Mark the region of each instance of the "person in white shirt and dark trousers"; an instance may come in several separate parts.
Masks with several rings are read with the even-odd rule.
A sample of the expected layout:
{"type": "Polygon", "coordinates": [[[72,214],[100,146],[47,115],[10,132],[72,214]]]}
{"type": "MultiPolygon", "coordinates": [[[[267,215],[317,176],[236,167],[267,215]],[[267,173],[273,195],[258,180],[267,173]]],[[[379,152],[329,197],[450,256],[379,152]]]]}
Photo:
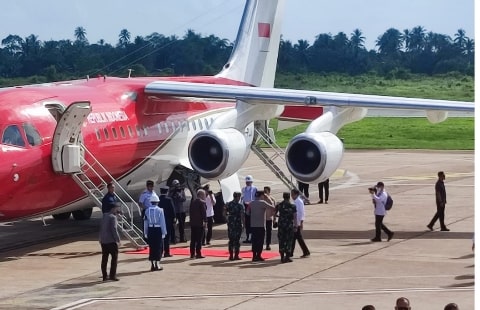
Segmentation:
{"type": "Polygon", "coordinates": [[[246,186],[242,188],[242,197],[241,199],[244,205],[245,209],[245,229],[246,239],[242,242],[247,243],[251,243],[250,237],[251,231],[251,224],[249,208],[250,209],[249,205],[253,200],[254,202],[257,190],[257,189],[253,184],[253,178],[250,174],[245,177],[246,186]]]}
{"type": "Polygon", "coordinates": [[[303,229],[303,225],[305,218],[305,208],[303,200],[300,197],[300,191],[294,188],[291,192],[291,196],[294,201],[296,207],[297,215],[297,227],[295,231],[294,236],[292,247],[292,250],[289,257],[293,257],[296,242],[298,242],[304,254],[300,257],[305,258],[310,256],[310,252],[303,238],[302,233],[303,229]]]}
{"type": "Polygon", "coordinates": [[[212,232],[213,227],[214,209],[214,205],[216,204],[216,200],[212,190],[211,192],[208,183],[204,188],[205,191],[207,196],[206,197],[205,201],[206,207],[207,225],[207,229],[206,234],[204,234],[202,245],[206,245],[204,244],[210,245],[210,243],[212,236],[213,230],[212,232]]]}
{"type": "Polygon", "coordinates": [[[163,210],[157,205],[160,201],[158,196],[156,193],[152,193],[150,201],[153,205],[145,210],[144,233],[148,241],[149,247],[149,259],[151,263],[151,271],[162,270],[164,268],[159,265],[163,251],[163,240],[167,234],[165,219],[163,210]]]}
{"type": "Polygon", "coordinates": [[[384,216],[386,215],[385,205],[386,205],[388,195],[384,188],[384,182],[378,182],[376,186],[368,189],[371,195],[373,202],[374,206],[375,222],[375,237],[370,241],[374,242],[378,242],[382,241],[381,238],[381,229],[386,233],[388,237],[387,241],[391,240],[394,234],[394,233],[387,228],[383,223],[384,216]]]}

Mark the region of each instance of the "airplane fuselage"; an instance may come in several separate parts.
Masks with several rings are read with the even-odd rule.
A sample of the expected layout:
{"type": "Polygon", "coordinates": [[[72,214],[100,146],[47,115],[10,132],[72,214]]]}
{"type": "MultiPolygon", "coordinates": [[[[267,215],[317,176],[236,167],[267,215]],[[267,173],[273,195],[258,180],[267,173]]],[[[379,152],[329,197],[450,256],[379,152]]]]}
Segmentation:
{"type": "MultiPolygon", "coordinates": [[[[0,93],[0,132],[3,136],[0,146],[1,161],[0,168],[0,221],[9,221],[17,219],[56,212],[63,212],[93,206],[91,202],[83,191],[69,175],[55,173],[52,168],[52,141],[57,122],[54,116],[61,115],[61,110],[76,101],[90,101],[92,109],[82,129],[83,143],[112,176],[124,186],[131,193],[135,195],[143,188],[146,179],[166,180],[175,165],[188,158],[186,151],[189,139],[197,132],[208,128],[217,114],[235,107],[232,102],[213,102],[175,97],[149,95],[144,92],[145,85],[160,78],[132,78],[128,79],[108,77],[92,79],[3,89],[0,93]],[[17,132],[16,141],[6,141],[11,131],[17,132]],[[38,132],[39,139],[34,132],[38,132]]],[[[230,83],[226,80],[212,77],[180,78],[174,80],[207,83],[230,83]]]]}

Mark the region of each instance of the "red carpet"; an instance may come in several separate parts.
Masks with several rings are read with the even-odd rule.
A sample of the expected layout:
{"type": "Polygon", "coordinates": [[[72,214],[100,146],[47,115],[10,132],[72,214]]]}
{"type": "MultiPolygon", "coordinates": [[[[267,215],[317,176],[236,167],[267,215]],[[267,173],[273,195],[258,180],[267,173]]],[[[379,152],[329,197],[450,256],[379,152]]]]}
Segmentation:
{"type": "MultiPolygon", "coordinates": [[[[208,257],[228,257],[229,255],[228,250],[210,248],[206,248],[202,248],[202,255],[208,257]]],[[[174,248],[170,248],[170,253],[175,256],[175,255],[184,256],[190,256],[190,251],[189,247],[176,247],[174,248]]],[[[270,251],[262,251],[262,258],[269,259],[280,255],[278,252],[270,251]]],[[[127,251],[122,253],[129,254],[148,254],[150,249],[146,248],[147,249],[136,251],[127,251]]],[[[252,252],[249,250],[240,251],[240,258],[252,258],[252,252]]]]}

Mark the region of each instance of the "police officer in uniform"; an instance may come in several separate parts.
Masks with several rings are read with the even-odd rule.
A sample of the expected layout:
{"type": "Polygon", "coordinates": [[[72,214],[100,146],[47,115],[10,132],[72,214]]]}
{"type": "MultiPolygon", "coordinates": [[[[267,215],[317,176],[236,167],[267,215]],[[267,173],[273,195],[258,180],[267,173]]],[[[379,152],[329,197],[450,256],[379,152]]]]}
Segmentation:
{"type": "Polygon", "coordinates": [[[151,198],[151,204],[153,205],[145,210],[144,229],[144,234],[148,241],[149,247],[149,259],[151,263],[151,271],[163,270],[163,267],[159,266],[161,258],[161,254],[163,251],[163,239],[167,233],[165,221],[164,214],[163,210],[157,205],[159,201],[159,197],[156,193],[152,193],[151,198]]]}
{"type": "Polygon", "coordinates": [[[171,198],[167,196],[168,194],[169,188],[168,186],[164,186],[160,188],[160,198],[159,207],[163,210],[166,224],[167,233],[164,239],[164,246],[163,248],[164,252],[163,257],[171,257],[170,248],[170,240],[171,234],[174,234],[176,216],[175,218],[175,210],[173,202],[171,198]]]}
{"type": "Polygon", "coordinates": [[[243,228],[245,224],[245,210],[243,204],[240,203],[241,195],[243,195],[239,192],[233,192],[233,200],[228,203],[225,207],[227,216],[228,236],[229,240],[228,244],[229,254],[229,260],[242,260],[239,256],[240,246],[240,240],[243,228]]]}

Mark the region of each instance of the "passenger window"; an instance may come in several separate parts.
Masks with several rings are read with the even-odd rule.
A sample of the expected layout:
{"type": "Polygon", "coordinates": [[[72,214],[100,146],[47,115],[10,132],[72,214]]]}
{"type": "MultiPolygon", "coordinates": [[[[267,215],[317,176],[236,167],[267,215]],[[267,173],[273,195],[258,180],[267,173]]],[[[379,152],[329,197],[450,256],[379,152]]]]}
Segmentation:
{"type": "Polygon", "coordinates": [[[32,146],[36,146],[41,144],[42,140],[39,133],[33,125],[28,123],[25,123],[23,126],[27,139],[28,143],[32,146]]]}
{"type": "Polygon", "coordinates": [[[16,125],[9,125],[5,130],[2,137],[2,142],[3,144],[19,146],[23,147],[25,146],[25,142],[21,134],[19,127],[16,125]]]}
{"type": "Polygon", "coordinates": [[[133,131],[131,127],[129,126],[131,125],[127,125],[128,130],[129,134],[130,137],[134,137],[133,131]]]}
{"type": "Polygon", "coordinates": [[[138,138],[139,137],[141,136],[141,133],[139,125],[136,125],[136,130],[138,138]]]}
{"type": "Polygon", "coordinates": [[[122,138],[125,138],[126,136],[124,129],[121,125],[120,128],[120,130],[122,138]]]}
{"type": "Polygon", "coordinates": [[[101,141],[101,137],[100,132],[98,128],[95,129],[96,136],[98,141],[101,141]]]}
{"type": "Polygon", "coordinates": [[[118,138],[116,130],[116,128],[112,127],[112,130],[113,138],[116,139],[118,138]]]}
{"type": "Polygon", "coordinates": [[[106,128],[104,128],[104,133],[106,141],[107,140],[109,140],[109,136],[108,129],[106,128]]]}

